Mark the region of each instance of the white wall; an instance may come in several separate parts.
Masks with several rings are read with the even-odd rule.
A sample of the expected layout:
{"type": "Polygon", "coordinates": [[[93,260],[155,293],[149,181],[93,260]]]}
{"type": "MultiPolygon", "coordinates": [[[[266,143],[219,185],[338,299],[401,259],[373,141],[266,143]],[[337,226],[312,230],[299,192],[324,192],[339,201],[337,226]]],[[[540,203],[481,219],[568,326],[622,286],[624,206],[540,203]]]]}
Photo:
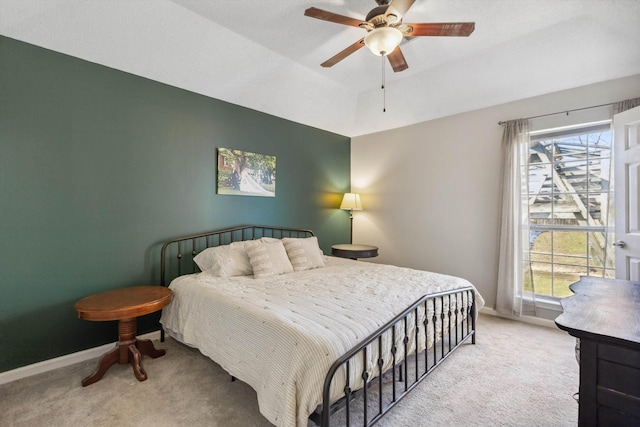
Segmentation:
{"type": "MultiPolygon", "coordinates": [[[[499,230],[502,128],[497,122],[609,103],[640,96],[640,74],[630,77],[596,84],[451,116],[389,131],[352,138],[351,163],[352,191],[361,193],[364,210],[354,214],[354,243],[379,245],[379,257],[371,261],[434,271],[464,277],[473,283],[484,297],[489,308],[495,308],[499,230]]],[[[590,112],[569,114],[574,118],[590,112]]],[[[547,118],[545,127],[553,122],[555,118],[547,118]]]]}

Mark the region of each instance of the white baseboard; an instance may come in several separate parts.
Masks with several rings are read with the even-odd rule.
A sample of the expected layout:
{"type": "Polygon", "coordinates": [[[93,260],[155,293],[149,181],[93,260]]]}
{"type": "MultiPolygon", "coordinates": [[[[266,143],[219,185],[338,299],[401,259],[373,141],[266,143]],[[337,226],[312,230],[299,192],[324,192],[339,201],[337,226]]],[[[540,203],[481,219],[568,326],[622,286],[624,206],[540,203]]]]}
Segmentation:
{"type": "Polygon", "coordinates": [[[552,320],[531,316],[523,316],[519,317],[515,316],[510,316],[499,313],[494,309],[486,307],[483,307],[480,311],[481,314],[485,314],[523,322],[540,326],[550,327],[553,328],[557,328],[556,323],[552,320]]]}
{"type": "MultiPolygon", "coordinates": [[[[97,347],[62,356],[29,365],[12,370],[0,373],[0,385],[14,381],[19,379],[46,372],[77,363],[100,357],[115,346],[116,342],[97,347]]],[[[139,339],[143,339],[156,340],[160,339],[160,330],[138,336],[139,339]]]]}

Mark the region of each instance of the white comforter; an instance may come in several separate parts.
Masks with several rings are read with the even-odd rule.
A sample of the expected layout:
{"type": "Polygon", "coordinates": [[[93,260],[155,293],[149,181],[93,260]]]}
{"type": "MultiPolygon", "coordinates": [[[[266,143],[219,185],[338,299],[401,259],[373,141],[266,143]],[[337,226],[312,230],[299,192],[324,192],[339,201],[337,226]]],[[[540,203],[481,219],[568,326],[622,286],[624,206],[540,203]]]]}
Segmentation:
{"type": "MultiPolygon", "coordinates": [[[[456,277],[392,266],[329,257],[325,257],[326,267],[258,279],[252,276],[221,278],[202,273],[178,277],[169,285],[174,294],[172,303],[163,310],[161,322],[168,333],[183,343],[196,347],[232,375],[255,388],[261,413],[276,426],[306,426],[309,416],[321,402],[322,385],[328,369],[336,359],[387,322],[410,304],[425,294],[471,286],[468,281],[456,277]]],[[[476,292],[477,310],[485,304],[482,297],[476,292]]]]}

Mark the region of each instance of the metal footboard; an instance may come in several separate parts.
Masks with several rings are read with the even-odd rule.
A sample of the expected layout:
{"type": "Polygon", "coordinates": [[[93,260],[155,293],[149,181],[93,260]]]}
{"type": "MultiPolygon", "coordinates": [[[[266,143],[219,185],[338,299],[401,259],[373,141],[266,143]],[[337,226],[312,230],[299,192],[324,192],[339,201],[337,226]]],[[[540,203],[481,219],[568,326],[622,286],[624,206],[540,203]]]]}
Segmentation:
{"type": "Polygon", "coordinates": [[[475,290],[470,287],[423,296],[406,309],[336,361],[329,370],[326,376],[323,389],[323,404],[309,417],[313,422],[324,427],[329,427],[334,413],[340,420],[339,424],[349,427],[352,423],[365,426],[373,425],[448,357],[452,352],[469,339],[475,344],[476,319],[475,290]],[[337,400],[332,394],[332,387],[341,387],[343,395],[337,400]],[[347,383],[337,385],[337,376],[347,383]],[[375,367],[367,361],[375,358],[375,367]],[[357,384],[351,384],[355,375],[357,384]],[[384,366],[390,366],[385,372],[384,366]],[[359,372],[352,371],[359,368],[359,372]]]}

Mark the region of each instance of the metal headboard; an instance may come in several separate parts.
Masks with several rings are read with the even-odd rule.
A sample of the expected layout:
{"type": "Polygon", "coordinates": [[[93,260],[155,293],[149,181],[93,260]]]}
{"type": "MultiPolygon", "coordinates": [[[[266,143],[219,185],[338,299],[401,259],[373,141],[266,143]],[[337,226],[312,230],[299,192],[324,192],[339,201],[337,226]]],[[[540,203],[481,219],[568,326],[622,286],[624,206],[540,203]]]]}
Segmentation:
{"type": "Polygon", "coordinates": [[[194,273],[200,270],[193,260],[198,253],[207,248],[228,244],[233,242],[259,239],[263,237],[281,238],[288,237],[297,238],[314,236],[312,230],[293,228],[257,225],[245,225],[212,231],[199,234],[186,236],[173,239],[164,243],[161,250],[161,286],[168,286],[173,279],[181,275],[194,273]]]}

